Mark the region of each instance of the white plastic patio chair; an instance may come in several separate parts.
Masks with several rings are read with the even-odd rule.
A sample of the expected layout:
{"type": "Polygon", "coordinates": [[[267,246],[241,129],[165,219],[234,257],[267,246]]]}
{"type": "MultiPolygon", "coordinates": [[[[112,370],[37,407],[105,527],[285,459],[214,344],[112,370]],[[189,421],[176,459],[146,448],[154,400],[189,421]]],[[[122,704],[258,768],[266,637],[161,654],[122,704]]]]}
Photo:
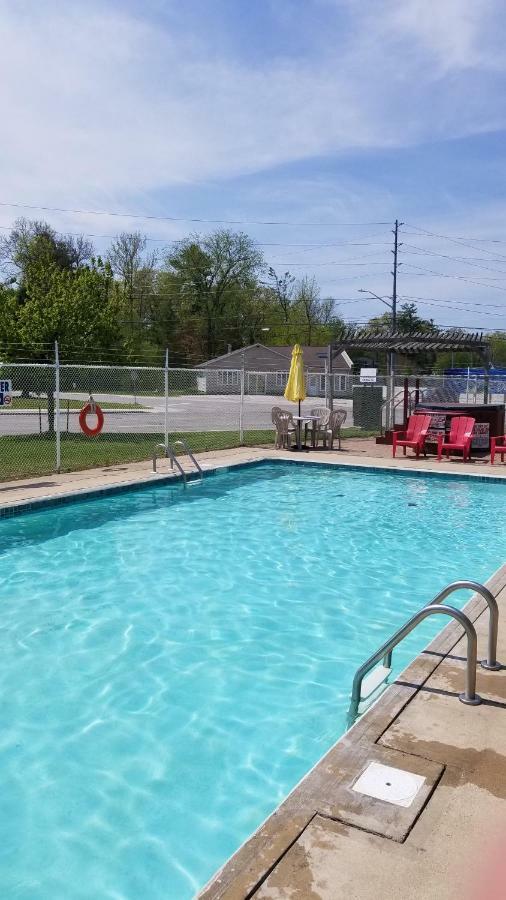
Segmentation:
{"type": "Polygon", "coordinates": [[[311,432],[311,440],[312,446],[314,449],[317,445],[319,437],[328,424],[331,411],[326,407],[319,407],[311,409],[310,414],[313,416],[319,416],[318,421],[314,421],[305,425],[305,443],[307,443],[308,428],[311,432]]]}
{"type": "Polygon", "coordinates": [[[327,425],[319,431],[323,440],[323,448],[327,449],[327,439],[330,444],[330,450],[332,450],[335,437],[338,437],[338,449],[341,450],[341,428],[347,417],[347,412],[344,408],[340,408],[331,411],[327,425]]]}
{"type": "Polygon", "coordinates": [[[295,424],[291,413],[278,407],[273,407],[271,413],[271,418],[276,430],[275,445],[276,449],[284,448],[289,449],[296,432],[295,424]]]}

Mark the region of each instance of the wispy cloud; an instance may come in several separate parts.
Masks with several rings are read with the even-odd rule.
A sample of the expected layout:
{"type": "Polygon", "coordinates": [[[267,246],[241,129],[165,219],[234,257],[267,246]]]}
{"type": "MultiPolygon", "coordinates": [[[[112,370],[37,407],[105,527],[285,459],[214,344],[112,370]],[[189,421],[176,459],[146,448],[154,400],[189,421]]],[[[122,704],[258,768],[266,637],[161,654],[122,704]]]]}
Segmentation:
{"type": "MultiPolygon", "coordinates": [[[[489,0],[448,0],[443,4],[417,0],[332,3],[315,0],[305,4],[298,30],[310,19],[307,53],[291,55],[289,25],[278,12],[276,25],[287,28],[287,43],[280,42],[278,52],[256,64],[252,53],[245,61],[232,52],[217,53],[207,36],[212,25],[212,4],[203,5],[200,29],[185,28],[184,16],[169,17],[143,15],[144,6],[121,8],[112,3],[17,3],[0,2],[2,33],[0,114],[7,137],[1,144],[0,191],[4,197],[89,205],[141,203],[168,186],[224,179],[322,155],[413,144],[433,137],[448,138],[505,126],[506,112],[500,95],[505,85],[496,73],[500,62],[494,18],[500,15],[500,3],[489,0]],[[493,89],[490,80],[490,67],[496,67],[493,89]]],[[[251,41],[262,42],[262,33],[252,34],[251,41]]]]}

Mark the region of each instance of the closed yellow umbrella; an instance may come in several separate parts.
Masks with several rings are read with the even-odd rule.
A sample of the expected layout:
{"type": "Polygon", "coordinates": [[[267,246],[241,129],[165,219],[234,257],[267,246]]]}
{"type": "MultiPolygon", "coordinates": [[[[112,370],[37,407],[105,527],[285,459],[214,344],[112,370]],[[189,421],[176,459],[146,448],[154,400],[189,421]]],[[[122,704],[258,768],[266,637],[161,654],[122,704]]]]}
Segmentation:
{"type": "Polygon", "coordinates": [[[303,358],[303,351],[299,344],[295,344],[293,349],[290,369],[287,384],[284,393],[284,398],[290,401],[299,403],[299,415],[300,413],[300,404],[306,397],[305,380],[303,358]]]}

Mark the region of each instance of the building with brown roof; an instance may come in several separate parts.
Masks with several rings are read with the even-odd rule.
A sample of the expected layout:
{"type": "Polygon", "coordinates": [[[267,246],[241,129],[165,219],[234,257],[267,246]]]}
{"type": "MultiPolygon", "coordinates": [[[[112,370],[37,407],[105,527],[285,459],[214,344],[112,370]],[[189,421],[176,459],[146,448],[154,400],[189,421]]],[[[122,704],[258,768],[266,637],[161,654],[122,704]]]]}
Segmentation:
{"type": "MultiPolygon", "coordinates": [[[[208,393],[240,393],[242,372],[244,371],[244,391],[250,394],[283,395],[291,362],[292,346],[267,346],[260,343],[255,343],[207,361],[198,366],[204,373],[198,378],[199,389],[208,393]]],[[[328,358],[328,346],[303,346],[304,367],[307,373],[307,395],[325,397],[325,371],[328,358]]],[[[332,363],[333,379],[333,395],[338,396],[351,391],[351,375],[353,363],[346,351],[336,351],[333,355],[332,363]]]]}

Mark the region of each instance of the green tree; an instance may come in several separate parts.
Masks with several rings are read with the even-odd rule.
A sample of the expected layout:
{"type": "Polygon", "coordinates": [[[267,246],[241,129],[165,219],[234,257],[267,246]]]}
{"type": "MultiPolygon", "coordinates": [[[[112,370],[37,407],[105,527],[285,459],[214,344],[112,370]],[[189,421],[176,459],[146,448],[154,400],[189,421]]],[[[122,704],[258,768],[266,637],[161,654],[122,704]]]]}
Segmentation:
{"type": "Polygon", "coordinates": [[[154,308],[157,295],[157,251],[147,251],[147,238],[137,231],[135,232],[123,232],[114,239],[109,248],[107,259],[114,275],[121,312],[121,322],[127,343],[131,351],[138,351],[145,342],[150,343],[154,308]]]}
{"type": "Polygon", "coordinates": [[[196,235],[179,243],[169,255],[167,260],[169,271],[173,274],[178,296],[179,318],[192,318],[200,335],[204,354],[209,358],[215,356],[223,346],[224,337],[246,316],[249,302],[258,282],[258,276],[263,266],[263,257],[255,242],[244,233],[220,230],[206,237],[196,235]]]}
{"type": "MultiPolygon", "coordinates": [[[[397,308],[396,323],[396,332],[402,334],[431,334],[438,330],[433,320],[420,317],[415,303],[403,303],[397,308]]],[[[422,351],[404,358],[404,366],[400,365],[407,373],[412,369],[418,371],[435,366],[436,354],[426,351],[422,351]]],[[[370,319],[368,323],[369,327],[379,331],[391,332],[392,326],[392,316],[389,311],[381,315],[370,319]]],[[[386,366],[386,354],[382,353],[372,354],[379,366],[386,366]]],[[[402,364],[402,356],[398,357],[398,363],[402,364]]]]}
{"type": "MultiPolygon", "coordinates": [[[[402,303],[397,311],[396,318],[396,331],[403,334],[423,333],[428,334],[437,331],[437,327],[432,319],[425,319],[419,316],[416,303],[402,303]]],[[[392,313],[386,312],[379,316],[371,318],[368,323],[369,327],[375,328],[379,330],[390,331],[392,327],[392,313]]]]}
{"type": "Polygon", "coordinates": [[[300,327],[300,333],[296,338],[302,342],[311,345],[313,342],[317,344],[325,342],[322,337],[328,333],[333,320],[332,316],[334,303],[331,299],[321,299],[319,288],[315,278],[305,276],[296,285],[295,298],[291,320],[293,324],[300,327]]]}
{"type": "Polygon", "coordinates": [[[0,239],[0,263],[5,271],[15,274],[21,292],[23,291],[24,283],[28,270],[39,262],[43,264],[54,264],[58,269],[71,271],[76,270],[91,260],[93,253],[93,245],[82,236],[68,235],[60,235],[45,221],[31,221],[21,218],[16,221],[9,235],[0,239]]]}
{"type": "Polygon", "coordinates": [[[282,314],[283,322],[288,325],[295,298],[295,277],[288,271],[279,276],[272,266],[268,268],[268,275],[272,286],[271,288],[273,296],[282,314]]]}
{"type": "MultiPolygon", "coordinates": [[[[29,271],[26,282],[26,297],[17,314],[17,330],[21,344],[39,357],[45,354],[40,348],[48,345],[52,347],[57,339],[63,353],[75,354],[93,349],[100,350],[110,346],[117,332],[117,309],[113,301],[112,278],[109,268],[98,261],[91,266],[80,268],[75,272],[58,269],[55,265],[35,265],[29,271]]],[[[48,353],[52,359],[52,348],[48,353]]]]}
{"type": "MultiPolygon", "coordinates": [[[[0,312],[0,335],[10,355],[15,356],[16,347],[21,346],[25,355],[38,362],[54,361],[54,342],[58,341],[61,353],[72,357],[92,351],[100,358],[100,350],[113,345],[117,331],[117,309],[112,288],[112,275],[108,266],[96,261],[89,267],[82,267],[74,271],[61,269],[53,262],[38,258],[31,261],[24,273],[22,303],[18,292],[9,292],[0,312]]],[[[39,393],[47,393],[49,430],[54,431],[54,374],[52,370],[39,369],[38,374],[39,393]]],[[[22,376],[22,372],[18,374],[18,382],[22,376]]],[[[19,384],[24,389],[28,386],[19,384]]]]}
{"type": "Polygon", "coordinates": [[[497,331],[489,335],[490,347],[490,353],[491,361],[494,366],[501,367],[506,366],[506,333],[502,331],[497,331]]]}

